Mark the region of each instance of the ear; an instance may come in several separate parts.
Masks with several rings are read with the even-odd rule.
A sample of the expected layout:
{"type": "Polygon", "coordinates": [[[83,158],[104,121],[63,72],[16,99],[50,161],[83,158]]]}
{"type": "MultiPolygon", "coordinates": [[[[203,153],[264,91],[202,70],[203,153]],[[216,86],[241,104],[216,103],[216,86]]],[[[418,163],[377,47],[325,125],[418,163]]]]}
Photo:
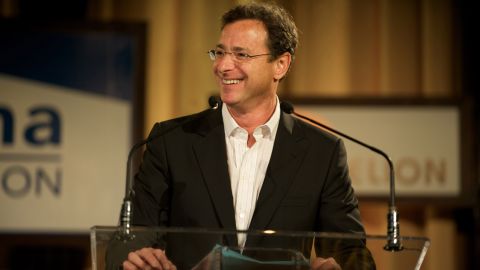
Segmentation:
{"type": "Polygon", "coordinates": [[[291,63],[292,57],[290,53],[286,52],[285,53],[278,57],[274,62],[274,80],[278,81],[280,80],[285,76],[289,69],[291,63]]]}

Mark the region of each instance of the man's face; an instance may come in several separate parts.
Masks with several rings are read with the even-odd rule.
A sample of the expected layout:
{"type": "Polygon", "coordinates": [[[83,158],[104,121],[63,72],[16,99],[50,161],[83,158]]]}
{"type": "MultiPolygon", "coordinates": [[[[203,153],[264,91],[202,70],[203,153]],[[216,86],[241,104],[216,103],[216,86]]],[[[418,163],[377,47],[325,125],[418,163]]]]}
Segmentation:
{"type": "MultiPolygon", "coordinates": [[[[270,55],[260,56],[239,61],[231,54],[226,54],[225,56],[214,61],[213,70],[220,89],[220,95],[223,102],[231,107],[246,110],[258,104],[275,96],[277,85],[275,78],[275,61],[269,62],[270,55]]],[[[217,45],[216,49],[228,52],[242,52],[250,55],[269,54],[269,50],[267,46],[267,40],[268,36],[267,31],[263,23],[257,20],[242,20],[229,24],[224,27],[217,45]]]]}

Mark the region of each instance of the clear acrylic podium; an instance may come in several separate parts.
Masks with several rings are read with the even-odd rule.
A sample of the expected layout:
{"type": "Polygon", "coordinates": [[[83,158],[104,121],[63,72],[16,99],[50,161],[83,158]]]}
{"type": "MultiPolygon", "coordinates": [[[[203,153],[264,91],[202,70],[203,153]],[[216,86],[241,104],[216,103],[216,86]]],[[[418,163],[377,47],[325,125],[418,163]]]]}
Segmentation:
{"type": "Polygon", "coordinates": [[[179,269],[202,269],[214,270],[227,269],[231,270],[240,269],[310,269],[310,261],[317,257],[333,257],[345,269],[419,269],[424,259],[430,243],[427,238],[419,237],[401,237],[403,250],[394,252],[383,250],[387,240],[386,236],[375,236],[356,234],[347,234],[312,232],[262,231],[250,231],[246,232],[236,231],[183,228],[148,227],[132,227],[127,234],[119,227],[96,226],[91,228],[91,243],[92,269],[121,269],[121,264],[129,252],[145,247],[162,248],[169,258],[179,269]],[[241,233],[247,235],[247,241],[244,247],[238,248],[236,235],[241,233]]]}

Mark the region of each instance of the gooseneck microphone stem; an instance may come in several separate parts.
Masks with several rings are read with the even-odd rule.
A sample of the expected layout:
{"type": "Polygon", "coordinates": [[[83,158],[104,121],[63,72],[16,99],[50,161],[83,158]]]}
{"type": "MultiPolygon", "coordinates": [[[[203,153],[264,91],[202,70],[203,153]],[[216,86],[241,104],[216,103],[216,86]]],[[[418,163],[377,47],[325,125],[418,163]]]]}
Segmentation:
{"type": "Polygon", "coordinates": [[[403,249],[400,238],[400,232],[399,225],[398,212],[396,208],[395,199],[395,179],[394,168],[393,163],[390,157],[383,151],[375,147],[363,142],[344,133],[330,127],[306,116],[299,114],[295,112],[293,107],[290,103],[282,101],[281,104],[281,108],[285,113],[292,114],[298,117],[321,127],[333,133],[345,138],[369,149],[385,158],[389,166],[390,176],[390,185],[389,208],[387,215],[387,243],[384,247],[385,250],[392,251],[399,251],[403,249]]]}
{"type": "Polygon", "coordinates": [[[129,240],[134,236],[130,234],[131,227],[132,212],[133,208],[132,205],[132,201],[134,193],[133,188],[133,178],[134,180],[133,171],[133,157],[137,150],[144,146],[150,139],[145,139],[135,144],[132,148],[131,148],[127,159],[126,180],[125,196],[123,200],[120,217],[120,224],[121,228],[120,237],[124,240],[129,240]]]}

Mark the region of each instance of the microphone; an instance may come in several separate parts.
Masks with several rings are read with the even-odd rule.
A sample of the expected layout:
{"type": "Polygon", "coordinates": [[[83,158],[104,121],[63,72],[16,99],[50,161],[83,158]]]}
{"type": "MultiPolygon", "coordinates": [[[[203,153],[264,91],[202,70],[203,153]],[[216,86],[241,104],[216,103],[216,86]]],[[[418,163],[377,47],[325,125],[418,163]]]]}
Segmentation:
{"type": "Polygon", "coordinates": [[[219,108],[221,106],[222,102],[220,98],[221,97],[215,96],[210,96],[208,100],[208,101],[210,108],[215,110],[219,108]]]}
{"type": "MultiPolygon", "coordinates": [[[[138,142],[130,149],[127,160],[126,180],[125,195],[122,205],[121,209],[120,218],[120,222],[121,230],[117,236],[117,239],[124,241],[132,240],[135,236],[131,234],[131,225],[133,209],[132,200],[135,194],[133,188],[134,181],[133,164],[133,157],[136,152],[146,144],[155,139],[156,139],[178,127],[178,125],[176,125],[156,135],[142,140],[138,142]]],[[[221,102],[220,98],[214,96],[210,96],[208,100],[209,105],[211,109],[216,110],[221,106],[221,102]]]]}
{"type": "Polygon", "coordinates": [[[380,155],[385,158],[388,163],[390,171],[390,187],[389,206],[389,210],[387,214],[387,242],[383,249],[389,251],[399,251],[403,249],[401,242],[400,235],[398,212],[396,208],[395,199],[395,189],[394,170],[393,163],[390,157],[383,151],[377,148],[365,143],[346,134],[321,123],[303,115],[296,113],[292,104],[282,101],[280,105],[282,111],[288,114],[292,114],[298,117],[323,128],[335,134],[339,135],[364,147],[380,155]]]}

